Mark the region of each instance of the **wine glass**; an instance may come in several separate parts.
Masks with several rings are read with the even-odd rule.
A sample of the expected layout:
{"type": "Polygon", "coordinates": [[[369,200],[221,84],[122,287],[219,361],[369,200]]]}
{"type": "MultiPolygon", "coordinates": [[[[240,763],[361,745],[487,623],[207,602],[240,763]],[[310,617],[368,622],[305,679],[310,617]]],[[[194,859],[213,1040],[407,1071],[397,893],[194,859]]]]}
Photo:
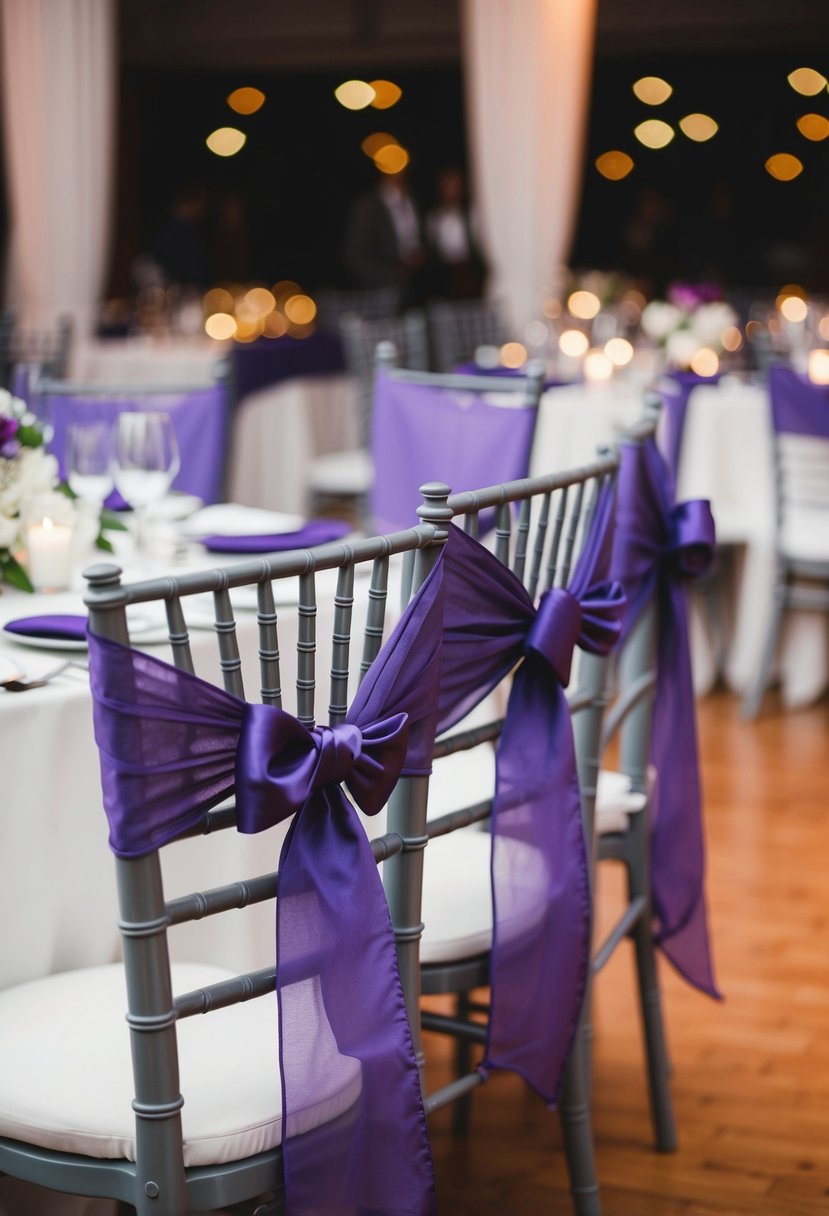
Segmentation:
{"type": "Polygon", "coordinates": [[[171,417],[168,413],[151,411],[126,411],[119,414],[112,432],[111,469],[115,486],[134,513],[136,550],[147,557],[145,524],[148,508],[167,493],[180,467],[180,458],[177,440],[171,417]]]}
{"type": "Polygon", "coordinates": [[[113,487],[113,478],[110,455],[111,425],[101,422],[89,423],[70,423],[67,429],[66,454],[67,479],[72,492],[92,510],[100,510],[113,487]]]}

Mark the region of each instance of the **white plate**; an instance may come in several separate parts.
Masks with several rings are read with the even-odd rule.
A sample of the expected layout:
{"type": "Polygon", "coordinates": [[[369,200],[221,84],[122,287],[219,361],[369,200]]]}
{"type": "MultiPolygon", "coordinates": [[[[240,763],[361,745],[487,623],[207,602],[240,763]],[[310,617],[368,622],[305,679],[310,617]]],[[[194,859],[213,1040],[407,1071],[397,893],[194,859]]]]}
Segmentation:
{"type": "Polygon", "coordinates": [[[162,521],[175,522],[183,520],[194,514],[204,506],[203,499],[194,495],[173,490],[160,500],[150,505],[147,510],[147,518],[153,521],[162,521]]]}
{"type": "Polygon", "coordinates": [[[233,536],[281,534],[298,530],[306,521],[302,516],[286,514],[229,503],[219,503],[202,508],[183,522],[180,527],[181,534],[197,539],[204,536],[218,535],[233,536]]]}

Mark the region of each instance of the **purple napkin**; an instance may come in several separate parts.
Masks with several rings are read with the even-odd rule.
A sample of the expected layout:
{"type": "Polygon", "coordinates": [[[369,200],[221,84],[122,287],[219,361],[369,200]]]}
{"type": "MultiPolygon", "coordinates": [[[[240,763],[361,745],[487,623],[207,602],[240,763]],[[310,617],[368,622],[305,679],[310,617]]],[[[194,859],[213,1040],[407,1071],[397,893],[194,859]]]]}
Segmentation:
{"type": "Polygon", "coordinates": [[[85,640],[87,620],[86,615],[56,614],[21,618],[7,622],[3,627],[5,631],[23,636],[65,640],[85,640]]]}
{"type": "Polygon", "coordinates": [[[353,530],[353,525],[338,519],[315,519],[298,530],[273,534],[241,535],[213,535],[200,538],[207,551],[226,553],[255,554],[309,548],[338,540],[353,530]]]}

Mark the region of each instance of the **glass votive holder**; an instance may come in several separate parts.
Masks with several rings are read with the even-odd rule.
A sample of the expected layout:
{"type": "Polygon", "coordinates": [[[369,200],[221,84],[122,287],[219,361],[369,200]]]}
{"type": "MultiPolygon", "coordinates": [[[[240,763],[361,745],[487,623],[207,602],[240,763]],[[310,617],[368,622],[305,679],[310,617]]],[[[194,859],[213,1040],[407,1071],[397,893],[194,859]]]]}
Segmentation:
{"type": "Polygon", "coordinates": [[[29,577],[36,591],[51,592],[68,589],[71,585],[73,568],[75,511],[72,502],[60,492],[48,492],[27,498],[21,508],[27,551],[27,566],[29,577]]]}

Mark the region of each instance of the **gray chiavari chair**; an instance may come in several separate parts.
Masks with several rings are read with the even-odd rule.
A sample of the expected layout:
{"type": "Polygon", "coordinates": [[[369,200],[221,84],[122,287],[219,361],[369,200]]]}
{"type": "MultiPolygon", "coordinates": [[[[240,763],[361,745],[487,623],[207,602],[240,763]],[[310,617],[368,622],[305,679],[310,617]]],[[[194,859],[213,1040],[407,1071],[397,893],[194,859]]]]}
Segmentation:
{"type": "MultiPolygon", "coordinates": [[[[169,897],[162,874],[162,848],[142,856],[116,859],[124,963],[50,977],[0,994],[0,1037],[14,1045],[15,1066],[0,1069],[0,1171],[59,1191],[116,1198],[139,1212],[179,1216],[260,1197],[259,1213],[282,1211],[275,1010],[259,998],[274,991],[275,964],[240,974],[225,967],[171,961],[177,928],[238,909],[262,910],[275,900],[277,875],[270,871],[212,888],[169,897]]],[[[285,707],[310,729],[325,685],[317,686],[317,665],[330,656],[328,724],[342,723],[355,688],[378,654],[386,626],[386,603],[403,553],[413,555],[414,585],[420,585],[439,554],[434,525],[425,522],[405,532],[194,573],[122,585],[118,566],[104,565],[87,570],[90,632],[104,639],[129,645],[129,609],[164,606],[172,665],[182,673],[197,673],[244,700],[246,676],[264,705],[285,707]],[[205,599],[210,606],[215,637],[189,631],[203,618],[205,599]],[[257,629],[236,627],[255,596],[257,629]],[[295,696],[290,695],[291,651],[295,654],[295,696]]],[[[235,806],[224,801],[205,813],[181,847],[201,856],[212,834],[236,826],[235,806]]],[[[415,882],[411,920],[393,922],[400,938],[403,985],[417,977],[415,924],[419,923],[415,882]]],[[[406,871],[402,834],[392,832],[372,841],[375,860],[396,857],[406,871]]],[[[322,1098],[311,1112],[311,1125],[340,1126],[337,1091],[332,1105],[322,1098]]],[[[425,779],[405,779],[399,804],[414,792],[421,798],[425,779]]],[[[417,1011],[417,987],[404,990],[409,1009],[417,1011]]],[[[255,840],[234,835],[221,842],[233,856],[235,840],[255,840]]],[[[265,857],[275,856],[271,828],[265,857]]]]}
{"type": "MultiPolygon", "coordinates": [[[[505,702],[511,676],[475,712],[436,742],[427,821],[422,824],[430,844],[426,847],[422,913],[425,928],[421,948],[421,981],[424,997],[453,995],[452,1015],[428,1006],[423,1013],[424,1030],[450,1036],[456,1041],[456,1080],[427,1098],[428,1111],[455,1102],[455,1133],[465,1132],[469,1117],[469,1097],[484,1078],[476,1068],[475,1047],[485,1041],[493,925],[488,824],[494,802],[494,748],[503,727],[505,702]]],[[[614,481],[619,460],[611,453],[587,467],[446,497],[447,486],[424,487],[426,499],[418,514],[438,525],[450,517],[458,520],[469,535],[477,536],[480,513],[496,509],[495,556],[518,577],[536,606],[547,588],[566,586],[586,539],[600,490],[614,481]]],[[[581,1216],[595,1216],[599,1209],[584,1036],[576,1033],[566,1071],[559,1111],[575,1211],[581,1216]]],[[[592,841],[596,782],[599,766],[606,658],[580,653],[574,692],[569,696],[581,798],[581,811],[585,841],[592,841]]]]}
{"type": "Polygon", "coordinates": [[[456,370],[459,364],[472,360],[477,349],[482,346],[499,347],[508,340],[508,331],[502,307],[494,300],[483,299],[460,301],[436,301],[427,306],[427,315],[432,359],[435,369],[440,372],[450,372],[456,370]]]}

